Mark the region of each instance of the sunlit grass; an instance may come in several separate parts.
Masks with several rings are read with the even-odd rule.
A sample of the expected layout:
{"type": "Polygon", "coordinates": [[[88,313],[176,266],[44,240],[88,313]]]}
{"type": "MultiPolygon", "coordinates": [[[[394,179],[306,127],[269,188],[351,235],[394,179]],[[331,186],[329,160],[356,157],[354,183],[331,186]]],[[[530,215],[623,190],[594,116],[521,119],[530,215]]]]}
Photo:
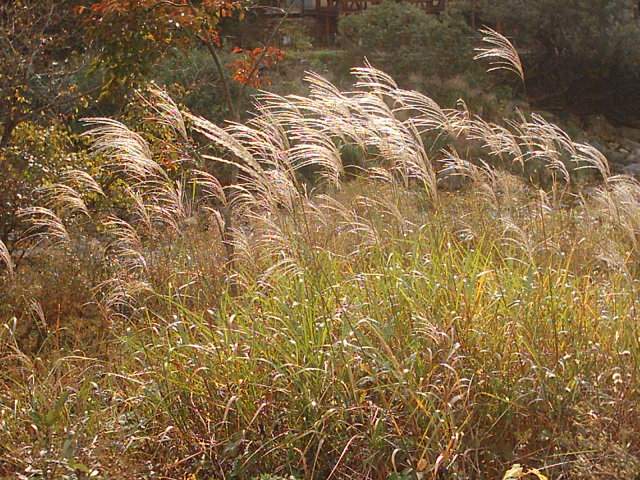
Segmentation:
{"type": "MultiPolygon", "coordinates": [[[[344,94],[318,76],[310,76],[313,92],[309,98],[263,97],[258,116],[247,125],[218,126],[181,112],[165,95],[157,93],[159,122],[174,133],[161,143],[161,154],[171,144],[187,167],[171,171],[157,161],[156,146],[118,122],[93,119],[96,148],[120,182],[126,210],[89,208],[84,191],[101,196],[102,188],[87,176],[68,176],[46,190],[45,205],[24,211],[33,222],[24,241],[28,259],[3,276],[6,321],[0,333],[0,476],[35,478],[253,478],[261,474],[320,479],[499,478],[516,463],[552,478],[633,478],[640,473],[638,282],[640,215],[640,185],[630,177],[611,177],[604,157],[535,115],[503,128],[474,118],[464,107],[445,111],[424,95],[400,90],[381,71],[356,69],[359,91],[344,94]],[[435,136],[481,142],[485,158],[462,158],[451,141],[432,159],[428,142],[435,136]],[[239,183],[224,187],[202,164],[235,168],[239,183]],[[344,144],[363,154],[362,165],[346,175],[342,156],[344,144]],[[305,183],[302,172],[309,167],[321,182],[305,183]],[[191,135],[207,138],[204,149],[191,135]],[[452,193],[441,187],[454,179],[452,193]],[[533,182],[530,167],[544,183],[533,182]]],[[[14,268],[8,249],[1,260],[14,268]]]]}

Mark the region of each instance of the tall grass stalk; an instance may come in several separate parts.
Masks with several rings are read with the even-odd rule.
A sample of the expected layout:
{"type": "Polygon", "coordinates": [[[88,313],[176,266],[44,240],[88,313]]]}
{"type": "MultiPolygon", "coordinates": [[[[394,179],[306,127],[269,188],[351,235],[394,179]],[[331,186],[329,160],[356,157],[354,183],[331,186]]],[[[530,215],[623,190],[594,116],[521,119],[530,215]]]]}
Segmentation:
{"type": "MultiPolygon", "coordinates": [[[[369,66],[355,70],[354,90],[344,93],[317,75],[309,74],[309,97],[260,95],[251,121],[219,126],[181,110],[159,90],[148,99],[162,142],[108,119],[90,119],[95,154],[102,155],[121,196],[117,207],[95,208],[86,196],[114,195],[86,174],[68,175],[43,193],[42,204],[23,211],[31,248],[27,266],[5,278],[8,320],[0,338],[0,354],[5,368],[0,376],[0,474],[48,477],[88,475],[92,477],[249,478],[265,473],[306,478],[483,478],[500,476],[516,463],[557,478],[633,478],[640,473],[638,394],[639,339],[637,322],[640,209],[640,185],[629,177],[612,176],[605,158],[591,146],[576,142],[541,116],[520,114],[498,126],[475,116],[461,101],[456,109],[443,109],[424,94],[402,90],[384,73],[369,66]],[[75,329],[92,315],[104,318],[109,347],[60,343],[62,328],[75,329]],[[37,296],[38,354],[28,353],[29,332],[20,329],[34,314],[19,307],[37,296]],[[86,278],[92,300],[74,308],[67,306],[76,278],[86,278]],[[54,278],[42,275],[39,260],[59,267],[54,278]],[[167,147],[179,160],[170,168],[160,160],[167,147]],[[479,156],[469,157],[459,145],[479,143],[479,156]],[[237,175],[229,184],[219,172],[230,166],[237,175]],[[358,153],[357,165],[344,165],[347,151],[358,153]]],[[[5,247],[0,258],[9,267],[12,261],[5,247]]]]}

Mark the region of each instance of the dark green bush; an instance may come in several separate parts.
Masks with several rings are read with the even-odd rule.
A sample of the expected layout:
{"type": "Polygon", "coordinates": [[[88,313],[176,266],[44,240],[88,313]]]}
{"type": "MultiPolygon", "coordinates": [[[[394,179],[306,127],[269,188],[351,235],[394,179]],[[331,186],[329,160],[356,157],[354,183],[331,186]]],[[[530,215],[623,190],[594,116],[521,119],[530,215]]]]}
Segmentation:
{"type": "Polygon", "coordinates": [[[473,32],[467,25],[462,16],[443,15],[439,16],[429,15],[419,8],[410,4],[387,1],[377,6],[372,7],[361,14],[348,16],[341,19],[339,25],[340,39],[352,63],[360,63],[365,56],[372,62],[393,76],[400,79],[418,75],[436,75],[444,78],[462,74],[473,68],[473,32]]]}
{"type": "Polygon", "coordinates": [[[391,74],[403,88],[415,89],[426,93],[441,104],[452,108],[460,98],[464,98],[471,110],[488,118],[503,118],[506,104],[514,97],[509,85],[499,86],[489,83],[496,77],[485,74],[483,65],[474,61],[474,48],[480,37],[472,30],[462,13],[453,11],[439,16],[426,14],[422,9],[410,4],[388,1],[370,8],[360,14],[341,18],[339,24],[340,41],[344,49],[343,64],[350,67],[361,64],[365,58],[375,66],[391,74]]]}
{"type": "MultiPolygon", "coordinates": [[[[638,1],[632,0],[478,0],[476,14],[478,23],[496,26],[513,40],[520,52],[526,67],[527,81],[532,99],[545,104],[572,105],[588,112],[598,109],[610,110],[614,108],[622,113],[640,112],[640,19],[638,15],[638,1]]],[[[472,1],[468,0],[466,10],[471,10],[472,1]]]]}
{"type": "Polygon", "coordinates": [[[54,123],[47,127],[33,122],[22,122],[14,131],[11,145],[0,150],[0,238],[12,251],[15,241],[19,238],[22,227],[18,214],[21,208],[34,205],[37,194],[37,188],[54,182],[62,172],[75,168],[82,168],[94,173],[96,168],[95,161],[83,148],[83,141],[67,127],[59,123],[54,123]]]}

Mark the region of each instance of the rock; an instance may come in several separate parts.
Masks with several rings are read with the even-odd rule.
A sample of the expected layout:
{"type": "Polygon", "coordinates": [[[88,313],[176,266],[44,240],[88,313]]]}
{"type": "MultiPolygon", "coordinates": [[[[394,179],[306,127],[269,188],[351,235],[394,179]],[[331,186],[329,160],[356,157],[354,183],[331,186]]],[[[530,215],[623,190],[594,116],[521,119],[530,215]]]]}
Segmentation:
{"type": "Polygon", "coordinates": [[[640,177],[640,163],[633,163],[628,165],[623,169],[623,173],[624,173],[628,175],[636,177],[640,177]]]}
{"type": "Polygon", "coordinates": [[[604,144],[596,140],[587,142],[604,154],[611,165],[620,167],[625,166],[640,160],[634,160],[630,159],[630,152],[621,150],[620,144],[604,144]]]}
{"type": "Polygon", "coordinates": [[[633,152],[640,151],[640,142],[624,138],[621,138],[619,141],[621,145],[622,146],[630,152],[633,152]]]}
{"type": "Polygon", "coordinates": [[[614,150],[606,150],[603,152],[610,163],[624,166],[629,165],[636,162],[640,160],[635,160],[631,159],[629,154],[622,152],[614,150]]]}
{"type": "Polygon", "coordinates": [[[628,155],[627,159],[629,163],[639,163],[640,165],[640,148],[639,148],[628,155]]]}
{"type": "Polygon", "coordinates": [[[611,140],[617,139],[620,135],[617,129],[602,115],[594,115],[586,118],[586,127],[590,134],[602,139],[611,140]]]}
{"type": "Polygon", "coordinates": [[[620,127],[618,130],[619,137],[638,143],[640,143],[640,129],[631,127],[620,127]]]}

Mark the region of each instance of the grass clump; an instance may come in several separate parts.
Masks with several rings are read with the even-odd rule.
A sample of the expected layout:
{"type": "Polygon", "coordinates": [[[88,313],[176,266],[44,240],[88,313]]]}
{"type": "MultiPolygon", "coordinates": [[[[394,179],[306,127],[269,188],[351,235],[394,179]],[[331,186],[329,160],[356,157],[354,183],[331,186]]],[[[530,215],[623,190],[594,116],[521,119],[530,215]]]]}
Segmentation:
{"type": "MultiPolygon", "coordinates": [[[[85,203],[85,194],[109,196],[87,179],[75,189],[65,178],[45,191],[40,205],[24,213],[32,222],[22,243],[30,260],[4,277],[12,317],[2,331],[0,353],[6,366],[0,378],[0,475],[39,478],[110,478],[131,475],[143,478],[279,478],[489,478],[520,470],[556,478],[632,478],[640,473],[637,367],[640,356],[637,326],[639,183],[628,177],[610,176],[606,159],[590,146],[578,143],[538,115],[500,125],[484,122],[464,106],[444,110],[428,97],[398,88],[389,76],[370,67],[355,70],[355,91],[343,93],[320,77],[310,74],[310,97],[261,96],[254,119],[223,128],[182,111],[161,91],[149,103],[164,134],[159,144],[113,120],[92,120],[95,150],[108,160],[107,171],[119,181],[119,208],[96,211],[85,203]],[[58,259],[90,234],[98,264],[86,278],[95,317],[103,322],[104,337],[95,345],[72,340],[79,319],[59,314],[36,288],[29,313],[19,307],[18,286],[37,275],[38,258],[58,259]],[[16,334],[28,314],[47,327],[35,348],[16,334]],[[345,172],[342,151],[357,150],[359,158],[345,172]],[[234,180],[226,185],[214,175],[223,166],[234,180]]],[[[68,273],[49,280],[50,285],[73,285],[68,273]]]]}

